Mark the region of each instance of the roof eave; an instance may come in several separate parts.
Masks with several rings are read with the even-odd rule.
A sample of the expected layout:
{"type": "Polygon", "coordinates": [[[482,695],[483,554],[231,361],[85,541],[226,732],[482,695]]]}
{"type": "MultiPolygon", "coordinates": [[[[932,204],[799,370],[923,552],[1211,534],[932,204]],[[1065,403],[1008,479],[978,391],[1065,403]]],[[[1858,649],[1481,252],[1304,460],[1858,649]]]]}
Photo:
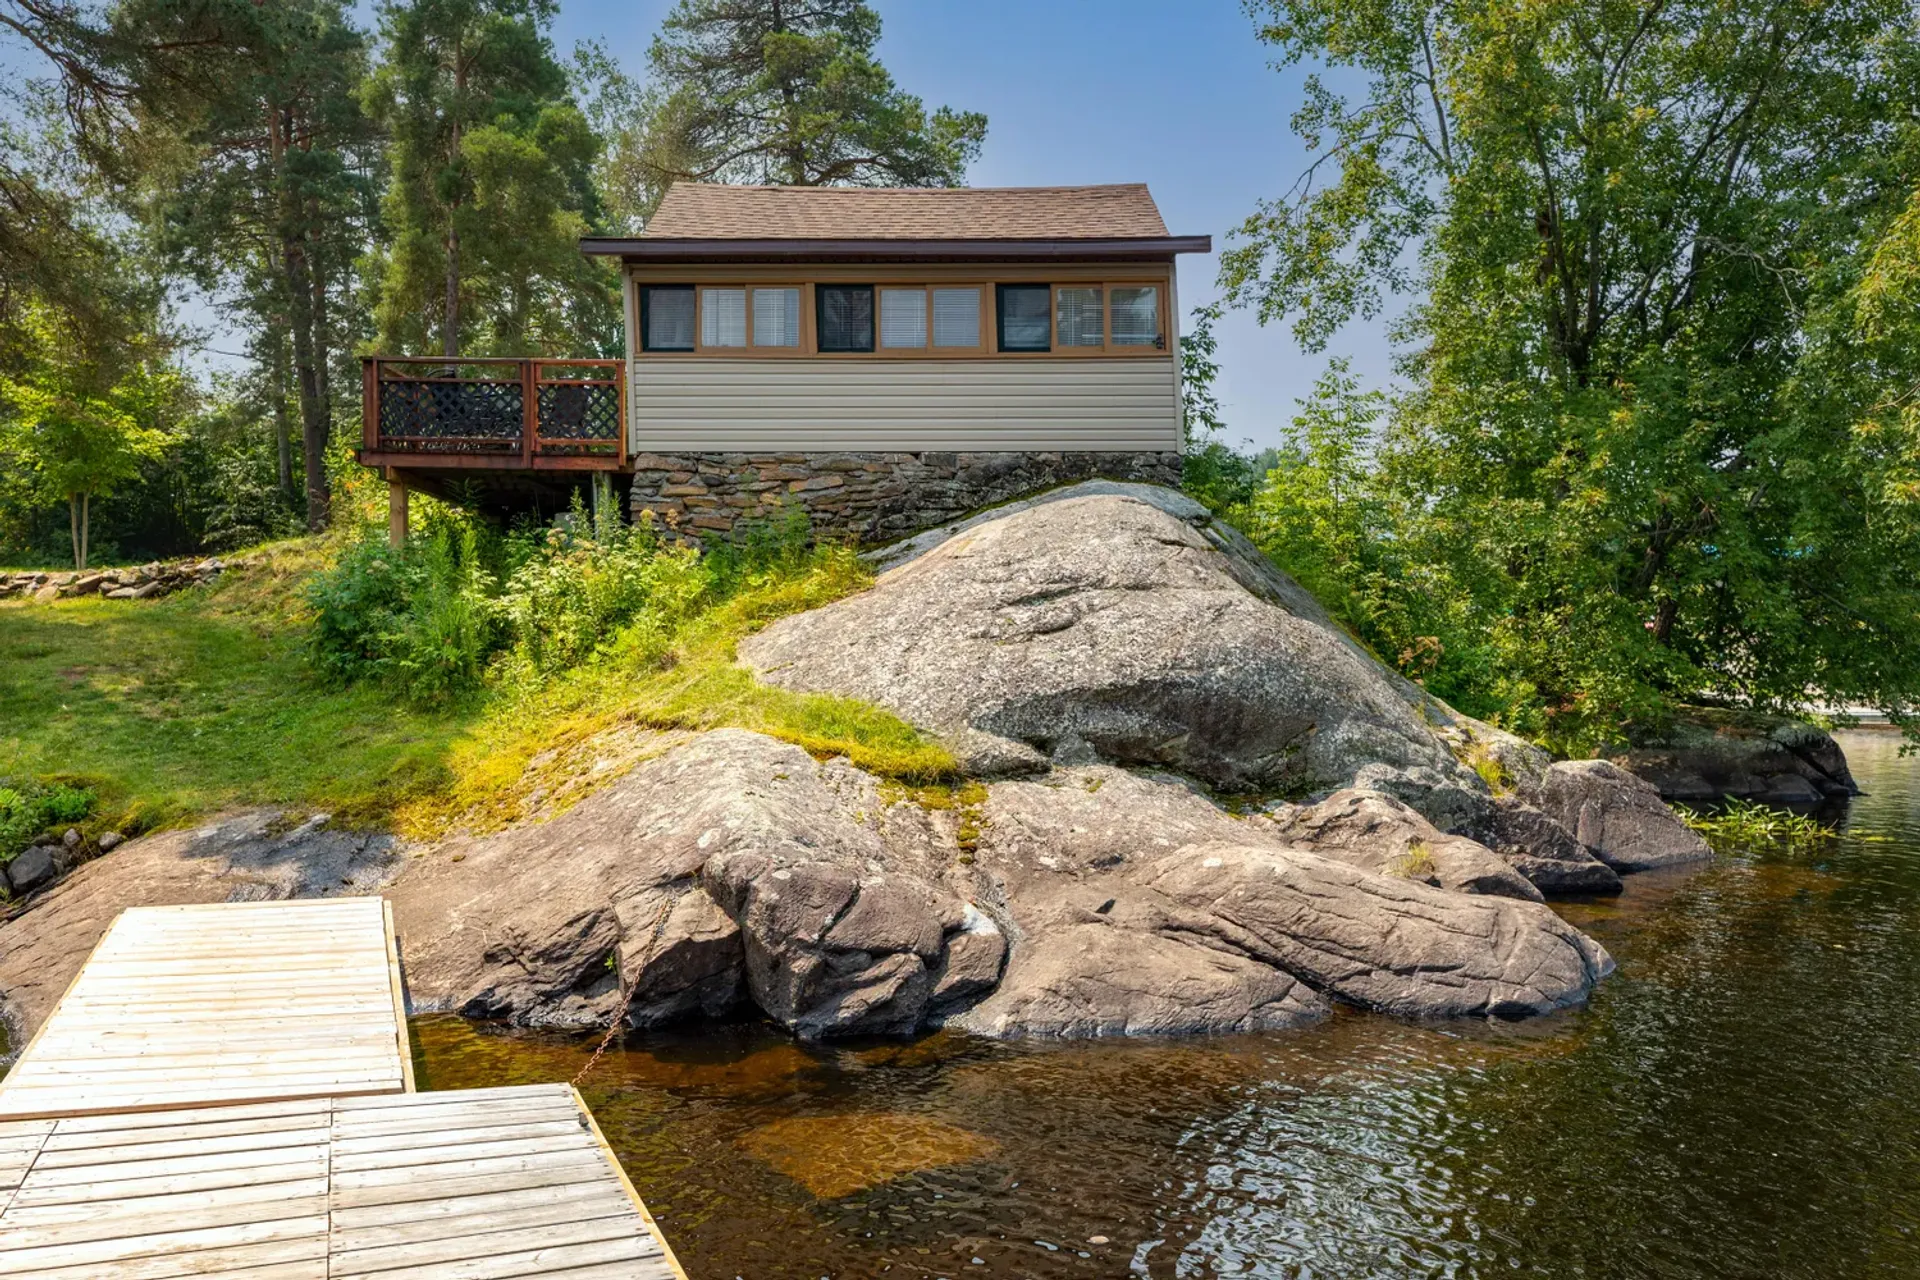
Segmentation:
{"type": "Polygon", "coordinates": [[[1112,238],[930,240],[887,239],[741,239],[642,237],[584,237],[578,244],[585,255],[617,257],[627,261],[710,262],[754,260],[797,261],[984,261],[1018,259],[1067,258],[1086,260],[1163,259],[1179,254],[1212,252],[1211,236],[1180,236],[1112,238]]]}

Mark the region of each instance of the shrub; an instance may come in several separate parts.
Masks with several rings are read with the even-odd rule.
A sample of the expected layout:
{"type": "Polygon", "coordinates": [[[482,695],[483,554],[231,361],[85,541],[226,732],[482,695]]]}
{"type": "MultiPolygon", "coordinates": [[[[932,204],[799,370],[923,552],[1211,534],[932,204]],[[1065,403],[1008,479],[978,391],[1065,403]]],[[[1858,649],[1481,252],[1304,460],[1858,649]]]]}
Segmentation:
{"type": "Polygon", "coordinates": [[[41,835],[83,821],[93,809],[96,797],[91,790],[60,783],[43,784],[30,779],[0,779],[0,862],[10,859],[41,835]]]}
{"type": "Polygon", "coordinates": [[[345,550],[334,567],[315,575],[306,591],[315,615],[308,642],[312,658],[324,676],[339,682],[367,679],[386,681],[420,703],[445,701],[475,687],[498,642],[498,609],[492,600],[493,577],[484,564],[479,531],[455,522],[440,522],[396,551],[371,531],[345,550]]]}

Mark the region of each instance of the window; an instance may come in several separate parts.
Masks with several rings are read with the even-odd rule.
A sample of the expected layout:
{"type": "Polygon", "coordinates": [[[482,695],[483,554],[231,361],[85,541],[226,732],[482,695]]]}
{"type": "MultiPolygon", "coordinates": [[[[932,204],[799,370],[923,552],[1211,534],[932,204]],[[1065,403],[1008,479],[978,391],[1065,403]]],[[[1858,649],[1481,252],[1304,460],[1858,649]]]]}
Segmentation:
{"type": "Polygon", "coordinates": [[[821,285],[816,288],[818,350],[822,352],[870,352],[874,350],[874,291],[871,285],[821,285]]]}
{"type": "Polygon", "coordinates": [[[645,286],[641,291],[642,349],[646,351],[693,351],[695,347],[695,291],[692,285],[645,286]]]}
{"type": "Polygon", "coordinates": [[[932,345],[936,348],[961,348],[976,349],[980,347],[980,291],[977,287],[955,288],[936,288],[931,289],[932,345]]]}
{"type": "Polygon", "coordinates": [[[1002,351],[1024,351],[1045,352],[1051,349],[1050,336],[1051,287],[1047,285],[1023,285],[998,285],[999,346],[1002,351]]]}
{"type": "Polygon", "coordinates": [[[746,292],[744,288],[703,288],[701,292],[701,320],[700,324],[701,346],[711,348],[741,348],[747,346],[746,292]]]}
{"type": "Polygon", "coordinates": [[[1085,347],[1101,348],[1104,341],[1102,303],[1102,289],[1098,286],[1062,287],[1056,290],[1056,331],[1058,343],[1062,348],[1085,347]]]}
{"type": "Polygon", "coordinates": [[[883,349],[924,349],[927,345],[927,291],[922,287],[909,288],[884,288],[880,290],[880,344],[883,349]]]}
{"type": "Polygon", "coordinates": [[[1111,343],[1117,347],[1134,347],[1145,346],[1164,349],[1166,340],[1160,330],[1158,286],[1116,286],[1111,289],[1111,343]]]}
{"type": "Polygon", "coordinates": [[[759,288],[752,289],[752,345],[757,348],[799,348],[801,342],[800,325],[800,289],[796,286],[759,288]]]}

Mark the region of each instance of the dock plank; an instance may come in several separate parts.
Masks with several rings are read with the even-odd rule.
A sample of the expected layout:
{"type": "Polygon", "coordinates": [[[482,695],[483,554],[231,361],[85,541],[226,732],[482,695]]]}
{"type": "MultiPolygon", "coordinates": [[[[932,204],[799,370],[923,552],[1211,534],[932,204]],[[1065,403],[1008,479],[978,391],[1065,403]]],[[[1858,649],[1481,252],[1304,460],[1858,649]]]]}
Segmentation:
{"type": "Polygon", "coordinates": [[[0,1120],[170,1109],[207,1104],[406,1090],[411,1071],[389,913],[378,897],[138,908],[125,911],[109,926],[71,986],[0,1084],[0,1120]]]}
{"type": "Polygon", "coordinates": [[[191,1275],[234,1280],[303,1277],[396,1279],[409,1270],[440,1280],[512,1280],[541,1277],[581,1280],[685,1280],[684,1274],[575,1092],[565,1085],[536,1086],[185,1109],[117,1117],[94,1115],[0,1125],[0,1144],[36,1155],[0,1217],[0,1275],[38,1280],[162,1280],[191,1275]]]}

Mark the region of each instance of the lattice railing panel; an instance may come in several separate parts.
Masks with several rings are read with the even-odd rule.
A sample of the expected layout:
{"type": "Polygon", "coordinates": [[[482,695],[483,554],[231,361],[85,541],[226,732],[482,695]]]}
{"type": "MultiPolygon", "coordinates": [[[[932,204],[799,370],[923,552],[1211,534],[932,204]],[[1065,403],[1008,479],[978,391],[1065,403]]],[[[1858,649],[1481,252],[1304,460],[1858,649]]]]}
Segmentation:
{"type": "Polygon", "coordinates": [[[501,380],[475,381],[431,380],[383,380],[379,385],[379,432],[383,447],[404,451],[431,452],[478,452],[513,451],[520,448],[523,424],[523,392],[520,383],[501,380]]]}
{"type": "Polygon", "coordinates": [[[621,418],[619,388],[616,384],[556,381],[541,383],[537,390],[538,437],[542,452],[598,452],[617,447],[621,431],[621,418]]]}

